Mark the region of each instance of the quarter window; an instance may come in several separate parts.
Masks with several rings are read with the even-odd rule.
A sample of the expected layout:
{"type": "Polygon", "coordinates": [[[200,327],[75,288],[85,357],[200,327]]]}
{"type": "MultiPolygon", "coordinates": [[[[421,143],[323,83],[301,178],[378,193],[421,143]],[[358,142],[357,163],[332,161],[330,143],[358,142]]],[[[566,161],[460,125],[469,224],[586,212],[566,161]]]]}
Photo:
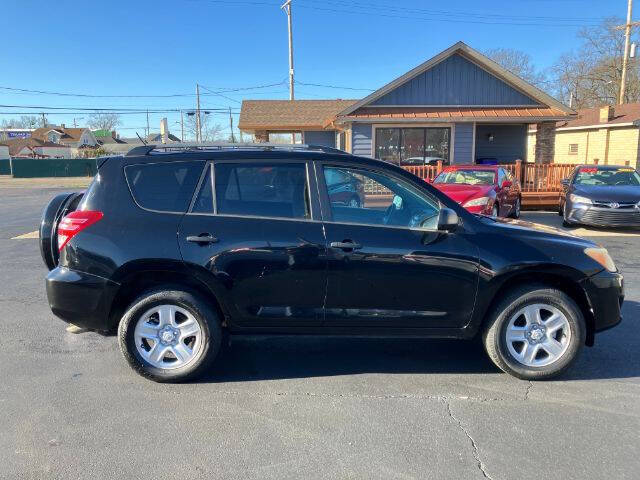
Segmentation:
{"type": "Polygon", "coordinates": [[[205,162],[168,162],[164,163],[132,165],[125,167],[125,175],[133,197],[140,206],[147,209],[172,212],[185,212],[189,205],[203,168],[205,162]]]}
{"type": "Polygon", "coordinates": [[[286,164],[282,163],[274,164],[263,163],[257,164],[241,164],[221,163],[215,165],[215,176],[216,208],[218,214],[305,219],[310,218],[310,213],[306,169],[305,163],[298,163],[286,164]]]}
{"type": "Polygon", "coordinates": [[[436,229],[440,207],[437,200],[404,180],[378,172],[342,167],[324,167],[324,174],[333,222],[350,223],[380,226],[393,226],[415,228],[436,229]]]}

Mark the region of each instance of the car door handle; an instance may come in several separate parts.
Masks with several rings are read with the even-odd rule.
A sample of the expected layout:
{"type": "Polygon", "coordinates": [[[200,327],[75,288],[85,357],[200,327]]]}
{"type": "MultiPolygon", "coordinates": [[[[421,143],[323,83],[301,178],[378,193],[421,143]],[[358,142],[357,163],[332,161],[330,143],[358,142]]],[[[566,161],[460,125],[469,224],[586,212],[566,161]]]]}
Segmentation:
{"type": "Polygon", "coordinates": [[[362,245],[355,243],[351,241],[345,241],[343,242],[331,242],[330,245],[333,248],[337,248],[345,250],[352,250],[361,249],[362,245]]]}
{"type": "Polygon", "coordinates": [[[186,239],[188,241],[202,244],[215,243],[219,241],[218,238],[208,234],[200,234],[202,235],[197,235],[187,236],[186,239]]]}

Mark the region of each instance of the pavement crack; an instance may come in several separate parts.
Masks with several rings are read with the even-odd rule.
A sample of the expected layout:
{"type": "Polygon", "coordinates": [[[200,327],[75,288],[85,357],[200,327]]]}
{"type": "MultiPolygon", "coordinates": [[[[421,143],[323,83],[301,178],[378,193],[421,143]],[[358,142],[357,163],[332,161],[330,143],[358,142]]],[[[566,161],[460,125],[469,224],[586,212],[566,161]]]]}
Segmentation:
{"type": "Polygon", "coordinates": [[[532,381],[528,381],[528,385],[525,392],[524,399],[522,400],[526,401],[528,400],[530,392],[533,386],[533,385],[532,381]]]}
{"type": "Polygon", "coordinates": [[[476,442],[462,423],[453,413],[451,407],[449,400],[445,400],[446,409],[449,416],[455,423],[460,430],[464,433],[469,440],[472,446],[473,450],[473,456],[476,461],[478,468],[483,475],[483,477],[488,479],[493,480],[486,470],[486,465],[482,461],[480,457],[479,450],[476,442]]]}

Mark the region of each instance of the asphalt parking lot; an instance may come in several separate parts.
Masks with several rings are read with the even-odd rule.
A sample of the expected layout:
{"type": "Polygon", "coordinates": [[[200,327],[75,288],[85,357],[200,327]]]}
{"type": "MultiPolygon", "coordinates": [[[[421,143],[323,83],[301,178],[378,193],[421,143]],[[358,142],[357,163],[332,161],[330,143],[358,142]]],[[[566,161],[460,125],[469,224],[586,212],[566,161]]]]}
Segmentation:
{"type": "MultiPolygon", "coordinates": [[[[638,479],[640,462],[640,234],[579,231],[607,247],[625,276],[627,297],[622,325],[597,336],[595,347],[586,349],[571,372],[560,380],[535,383],[520,381],[496,370],[476,343],[455,341],[283,338],[234,340],[209,376],[196,384],[156,385],[134,374],[122,358],[115,338],[92,334],[70,335],[48,309],[43,280],[46,273],[34,238],[12,239],[36,229],[43,206],[59,190],[45,186],[13,188],[0,185],[0,303],[3,311],[0,332],[0,478],[229,478],[246,479],[321,478],[512,479],[516,478],[573,479],[638,479]]],[[[556,226],[561,219],[553,213],[524,213],[523,218],[556,226]]]]}

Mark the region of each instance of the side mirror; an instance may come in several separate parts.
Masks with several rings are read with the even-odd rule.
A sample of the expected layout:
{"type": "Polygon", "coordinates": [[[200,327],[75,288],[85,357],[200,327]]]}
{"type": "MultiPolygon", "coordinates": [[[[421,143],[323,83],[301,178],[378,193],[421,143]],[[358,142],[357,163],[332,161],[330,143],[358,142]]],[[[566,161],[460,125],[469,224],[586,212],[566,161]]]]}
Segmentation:
{"type": "Polygon", "coordinates": [[[504,180],[502,184],[502,188],[510,188],[512,186],[512,182],[508,180],[504,180]]]}
{"type": "Polygon", "coordinates": [[[452,232],[458,227],[459,219],[457,213],[453,210],[449,208],[442,208],[439,213],[438,224],[438,230],[443,231],[452,232]]]}
{"type": "Polygon", "coordinates": [[[561,184],[564,186],[569,186],[569,179],[566,178],[561,180],[561,184]]]}

